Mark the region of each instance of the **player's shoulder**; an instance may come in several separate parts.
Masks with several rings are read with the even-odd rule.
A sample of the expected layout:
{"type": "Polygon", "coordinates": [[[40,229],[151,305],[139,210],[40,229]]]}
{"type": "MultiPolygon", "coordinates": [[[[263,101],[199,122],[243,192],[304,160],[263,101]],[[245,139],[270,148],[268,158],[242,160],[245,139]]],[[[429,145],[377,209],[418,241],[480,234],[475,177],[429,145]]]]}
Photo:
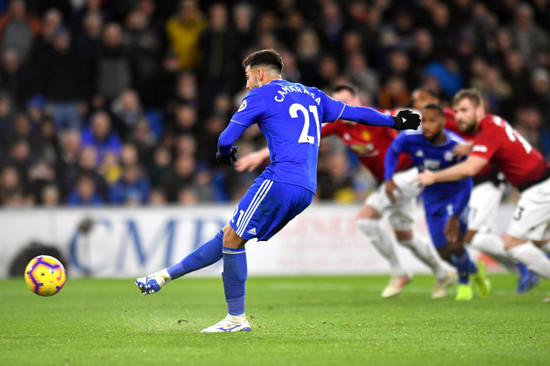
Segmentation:
{"type": "Polygon", "coordinates": [[[507,121],[503,118],[497,115],[490,114],[486,114],[480,122],[478,130],[478,134],[483,133],[495,137],[501,133],[505,133],[505,130],[507,125],[507,121]]]}
{"type": "Polygon", "coordinates": [[[461,136],[454,132],[446,129],[444,129],[450,141],[455,143],[458,144],[463,144],[467,142],[461,137],[461,136]]]}
{"type": "Polygon", "coordinates": [[[420,137],[423,137],[421,128],[420,126],[415,130],[405,130],[400,133],[399,136],[404,136],[409,139],[416,139],[420,137]]]}

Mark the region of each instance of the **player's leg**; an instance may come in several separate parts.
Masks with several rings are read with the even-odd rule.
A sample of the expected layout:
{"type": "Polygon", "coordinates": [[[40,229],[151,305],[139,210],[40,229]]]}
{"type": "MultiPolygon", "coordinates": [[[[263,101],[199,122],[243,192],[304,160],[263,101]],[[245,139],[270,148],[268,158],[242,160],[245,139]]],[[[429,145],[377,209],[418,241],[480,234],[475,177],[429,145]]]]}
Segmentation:
{"type": "Polygon", "coordinates": [[[452,263],[457,270],[458,278],[456,301],[467,301],[473,299],[473,294],[470,282],[470,276],[480,274],[484,277],[484,272],[480,273],[478,267],[471,259],[468,252],[462,244],[463,236],[466,229],[465,220],[461,220],[460,227],[460,239],[457,244],[452,245],[448,244],[444,230],[446,224],[449,218],[445,209],[438,212],[430,213],[426,214],[427,223],[434,245],[440,254],[442,258],[452,263]]]}
{"type": "Polygon", "coordinates": [[[395,231],[398,242],[403,246],[408,248],[417,258],[431,269],[436,277],[436,282],[432,296],[434,298],[440,298],[445,296],[448,287],[455,283],[457,278],[456,271],[448,263],[443,260],[430,242],[422,238],[413,231],[415,207],[415,198],[408,198],[402,197],[390,210],[389,221],[395,231]]]}
{"type": "Polygon", "coordinates": [[[517,292],[522,293],[527,291],[538,284],[538,276],[532,273],[522,264],[515,261],[504,248],[504,243],[499,236],[495,234],[494,230],[496,218],[504,190],[504,186],[497,186],[491,182],[485,182],[475,186],[473,190],[469,201],[470,211],[468,221],[468,231],[466,235],[466,242],[472,248],[482,252],[488,255],[495,260],[504,268],[518,276],[518,285],[517,292]]]}
{"type": "Polygon", "coordinates": [[[391,277],[389,282],[382,292],[381,297],[386,298],[398,295],[406,284],[410,281],[411,275],[404,270],[398,257],[395,251],[395,242],[391,234],[383,228],[380,222],[381,214],[391,203],[385,194],[383,188],[371,194],[357,216],[357,223],[359,230],[363,233],[382,256],[389,262],[391,277]]]}
{"type": "MultiPolygon", "coordinates": [[[[245,245],[247,240],[240,237],[229,224],[224,229],[222,254],[223,252],[223,272],[222,274],[225,296],[228,308],[228,314],[223,320],[210,327],[204,329],[200,332],[206,333],[225,332],[252,331],[245,314],[245,284],[247,277],[247,266],[245,245]]],[[[241,201],[240,205],[244,202],[241,201]]]]}
{"type": "Polygon", "coordinates": [[[514,259],[526,265],[528,269],[547,279],[550,279],[550,261],[543,250],[538,246],[532,245],[531,240],[544,246],[546,242],[550,237],[550,179],[531,187],[523,192],[517,204],[513,217],[504,236],[505,247],[514,259]]]}
{"type": "Polygon", "coordinates": [[[245,316],[245,284],[247,277],[247,268],[245,244],[249,239],[256,238],[260,241],[267,240],[277,233],[291,220],[311,203],[314,194],[306,189],[296,186],[259,178],[243,197],[239,203],[236,213],[229,226],[224,228],[223,245],[222,249],[224,265],[223,276],[225,297],[228,305],[228,315],[221,321],[210,327],[203,329],[203,333],[222,332],[249,331],[252,330],[245,316]]]}
{"type": "Polygon", "coordinates": [[[213,238],[202,245],[179,262],[171,267],[163,269],[145,277],[137,278],[136,283],[144,295],[151,294],[159,291],[165,284],[186,274],[208,266],[216,262],[222,258],[222,246],[224,231],[230,226],[226,226],[225,228],[219,231],[213,238]]]}

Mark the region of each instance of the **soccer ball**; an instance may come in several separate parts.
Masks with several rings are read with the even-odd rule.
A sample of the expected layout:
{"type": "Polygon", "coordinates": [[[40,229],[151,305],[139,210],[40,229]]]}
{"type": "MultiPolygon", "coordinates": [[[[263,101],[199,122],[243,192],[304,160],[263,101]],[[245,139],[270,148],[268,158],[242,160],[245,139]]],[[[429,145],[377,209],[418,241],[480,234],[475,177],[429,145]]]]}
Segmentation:
{"type": "Polygon", "coordinates": [[[62,263],[55,258],[50,256],[42,255],[34,258],[29,262],[25,270],[25,280],[28,288],[36,294],[42,296],[52,296],[59,292],[64,286],[66,279],[66,274],[62,263]]]}

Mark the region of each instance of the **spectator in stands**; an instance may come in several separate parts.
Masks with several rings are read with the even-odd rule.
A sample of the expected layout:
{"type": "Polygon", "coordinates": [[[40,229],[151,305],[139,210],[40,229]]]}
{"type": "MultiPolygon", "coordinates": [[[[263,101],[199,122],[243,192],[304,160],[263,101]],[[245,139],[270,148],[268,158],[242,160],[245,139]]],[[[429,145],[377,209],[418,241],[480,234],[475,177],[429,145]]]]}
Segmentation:
{"type": "Polygon", "coordinates": [[[521,3],[516,10],[514,24],[511,29],[512,34],[516,43],[518,46],[518,50],[525,60],[535,60],[540,57],[541,54],[548,52],[550,44],[548,34],[543,31],[533,20],[533,11],[530,5],[526,3],[521,3]]]}
{"type": "Polygon", "coordinates": [[[170,96],[167,108],[169,113],[175,113],[178,107],[183,104],[188,105],[194,108],[198,108],[199,102],[198,84],[196,75],[190,72],[183,72],[177,75],[174,89],[172,95],[170,96]]]}
{"type": "Polygon", "coordinates": [[[58,187],[56,185],[50,184],[52,185],[45,186],[42,191],[41,198],[42,205],[46,207],[53,208],[54,208],[60,204],[60,195],[58,187]]]}
{"type": "Polygon", "coordinates": [[[200,100],[203,102],[201,108],[208,110],[211,105],[211,98],[205,97],[220,92],[234,93],[242,83],[241,58],[238,52],[239,48],[237,43],[238,39],[236,34],[233,29],[229,26],[227,5],[220,3],[214,3],[209,8],[209,18],[208,25],[201,33],[199,39],[199,45],[202,51],[202,58],[200,70],[201,79],[202,77],[200,100]]]}
{"type": "Polygon", "coordinates": [[[24,74],[18,53],[13,49],[8,49],[4,51],[2,59],[2,66],[0,72],[0,78],[2,81],[2,89],[8,93],[9,93],[17,108],[23,108],[25,98],[28,91],[25,84],[24,74]]]}
{"type": "Polygon", "coordinates": [[[153,188],[150,192],[148,201],[148,205],[153,206],[162,206],[166,204],[166,198],[165,194],[162,190],[157,188],[153,188]]]}
{"type": "Polygon", "coordinates": [[[53,48],[44,52],[38,60],[36,60],[35,80],[37,84],[36,90],[48,100],[52,104],[53,110],[53,118],[57,129],[61,130],[68,128],[80,129],[82,125],[82,120],[79,110],[79,104],[85,97],[81,92],[81,85],[87,78],[81,64],[71,45],[71,38],[68,30],[64,28],[60,28],[56,32],[53,38],[53,48]]]}
{"type": "Polygon", "coordinates": [[[29,187],[29,191],[27,196],[30,202],[33,202],[33,204],[39,205],[43,204],[43,191],[45,187],[53,185],[56,183],[56,179],[54,167],[44,159],[39,159],[31,166],[28,172],[29,187]]]}
{"type": "Polygon", "coordinates": [[[13,166],[8,165],[3,168],[1,172],[0,179],[0,205],[5,206],[11,207],[22,206],[24,203],[24,189],[17,169],[13,166]]]}
{"type": "Polygon", "coordinates": [[[102,164],[99,169],[99,172],[103,177],[109,186],[114,185],[118,181],[122,174],[122,169],[118,161],[118,157],[113,153],[109,152],[105,154],[102,164]]]}
{"type": "MultiPolygon", "coordinates": [[[[60,186],[63,197],[66,197],[67,189],[65,185],[65,177],[69,172],[77,167],[81,151],[81,135],[79,131],[75,130],[68,130],[61,134],[60,141],[60,152],[58,158],[55,163],[55,168],[57,176],[61,178],[61,182],[60,186]]],[[[94,159],[95,161],[95,154],[94,159]]]]}
{"type": "Polygon", "coordinates": [[[131,89],[126,89],[112,103],[113,126],[120,136],[129,136],[132,130],[137,123],[144,115],[139,96],[135,90],[131,89]]]}
{"type": "Polygon", "coordinates": [[[73,190],[81,176],[84,175],[92,180],[94,184],[94,193],[98,194],[103,202],[108,202],[108,193],[109,187],[104,177],[98,172],[97,153],[96,147],[91,146],[83,147],[78,160],[78,164],[74,166],[65,172],[63,180],[64,186],[62,186],[62,193],[65,198],[73,190]]]}
{"type": "Polygon", "coordinates": [[[11,49],[15,50],[21,62],[25,62],[31,51],[32,43],[34,37],[41,32],[42,25],[39,19],[27,13],[25,0],[11,0],[8,10],[4,13],[0,19],[0,40],[2,55],[6,50],[11,49]]]}
{"type": "Polygon", "coordinates": [[[100,111],[92,115],[89,127],[83,130],[82,135],[82,142],[83,146],[92,146],[96,148],[97,152],[97,161],[100,165],[103,159],[103,156],[108,152],[114,153],[116,156],[120,155],[122,146],[121,140],[117,132],[112,130],[110,117],[106,112],[100,111]]]}
{"type": "Polygon", "coordinates": [[[77,33],[81,33],[86,18],[91,15],[98,16],[100,17],[102,23],[108,23],[111,19],[111,15],[107,7],[102,6],[102,0],[85,0],[84,5],[74,12],[72,18],[71,29],[77,33]]]}
{"type": "Polygon", "coordinates": [[[96,185],[93,178],[87,174],[83,174],[79,176],[75,187],[70,194],[67,200],[67,204],[70,206],[99,206],[104,204],[105,202],[99,193],[97,192],[96,185]]]}
{"type": "Polygon", "coordinates": [[[180,0],[178,13],[169,19],[166,24],[166,31],[169,44],[171,51],[178,57],[179,63],[180,70],[193,71],[198,67],[201,60],[201,51],[199,47],[199,38],[200,34],[205,28],[207,24],[196,0],[180,0]]]}
{"type": "MultiPolygon", "coordinates": [[[[80,85],[82,94],[88,102],[91,100],[95,93],[96,73],[96,60],[101,51],[102,45],[103,20],[99,13],[93,12],[86,15],[83,19],[83,28],[82,32],[75,35],[74,40],[74,49],[83,73],[81,77],[82,84],[80,85]]],[[[103,101],[99,100],[94,101],[98,103],[103,101]]]]}
{"type": "Polygon", "coordinates": [[[28,184],[28,180],[27,173],[32,161],[31,149],[28,141],[24,139],[19,139],[21,140],[16,140],[12,143],[8,154],[4,162],[4,165],[9,165],[14,167],[17,171],[20,181],[26,189],[23,190],[27,191],[28,184]]]}
{"type": "MultiPolygon", "coordinates": [[[[253,23],[254,9],[250,4],[242,2],[233,7],[232,20],[235,27],[237,40],[237,51],[241,58],[246,52],[255,42],[255,33],[253,27],[253,23]]],[[[285,62],[285,68],[287,66],[285,62]]]]}
{"type": "Polygon", "coordinates": [[[131,67],[130,60],[126,49],[122,42],[122,31],[121,26],[117,23],[111,23],[106,26],[103,34],[103,38],[96,65],[96,94],[94,103],[96,108],[107,106],[120,94],[131,86],[132,82],[131,67]]]}
{"type": "Polygon", "coordinates": [[[168,202],[176,202],[178,199],[178,195],[181,187],[192,185],[196,168],[196,163],[194,157],[187,155],[182,155],[177,157],[175,163],[173,172],[167,180],[163,184],[167,196],[168,202]]]}
{"type": "Polygon", "coordinates": [[[122,175],[116,183],[110,188],[110,203],[117,204],[132,205],[134,206],[144,204],[148,201],[150,186],[148,181],[141,173],[139,166],[135,165],[124,165],[122,169],[122,175]]]}
{"type": "Polygon", "coordinates": [[[10,96],[4,92],[0,92],[0,154],[5,154],[7,151],[8,142],[13,130],[14,120],[14,116],[13,109],[10,96]]]}
{"type": "Polygon", "coordinates": [[[147,118],[143,117],[136,124],[128,141],[136,147],[139,158],[139,162],[144,166],[150,166],[152,161],[153,151],[157,141],[156,135],[152,131],[150,122],[147,118]]]}
{"type": "Polygon", "coordinates": [[[134,165],[138,165],[139,163],[139,157],[137,149],[135,145],[130,143],[125,143],[122,148],[120,156],[120,160],[121,166],[134,165]]]}
{"type": "Polygon", "coordinates": [[[155,149],[153,155],[153,161],[149,168],[148,174],[152,187],[158,187],[169,180],[171,176],[171,165],[172,159],[169,151],[166,147],[162,145],[158,145],[155,149]]]}
{"type": "Polygon", "coordinates": [[[160,36],[155,28],[151,26],[151,22],[150,15],[139,6],[132,9],[126,18],[126,30],[125,34],[126,44],[129,50],[129,57],[132,67],[133,83],[146,106],[157,105],[162,103],[156,90],[158,82],[159,65],[158,60],[162,50],[161,49],[162,44],[160,36]]]}
{"type": "Polygon", "coordinates": [[[62,14],[58,9],[52,8],[44,14],[41,33],[34,38],[31,53],[31,58],[29,61],[32,63],[46,53],[50,52],[53,46],[55,34],[63,24],[63,18],[62,14]]]}

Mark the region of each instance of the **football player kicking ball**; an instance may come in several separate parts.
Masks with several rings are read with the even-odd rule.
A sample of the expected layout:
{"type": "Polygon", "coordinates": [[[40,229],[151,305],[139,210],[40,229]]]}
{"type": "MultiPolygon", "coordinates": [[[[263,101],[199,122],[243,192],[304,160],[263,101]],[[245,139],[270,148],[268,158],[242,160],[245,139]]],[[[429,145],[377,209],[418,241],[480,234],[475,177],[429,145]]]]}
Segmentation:
{"type": "MultiPolygon", "coordinates": [[[[473,296],[469,278],[472,274],[476,289],[480,297],[485,298],[489,296],[491,286],[485,276],[483,262],[479,262],[477,266],[472,262],[467,251],[464,246],[464,237],[467,226],[468,203],[473,183],[470,177],[455,182],[441,183],[425,188],[422,194],[428,227],[433,243],[442,257],[452,263],[456,268],[459,276],[456,301],[471,300],[473,296]]],[[[386,178],[386,191],[389,197],[393,196],[396,185],[393,179],[399,153],[406,153],[410,155],[415,166],[421,171],[428,169],[438,170],[457,164],[458,158],[453,153],[453,149],[457,144],[465,142],[459,136],[444,129],[445,117],[442,107],[435,104],[428,104],[422,111],[422,132],[415,131],[405,133],[396,138],[388,150],[385,160],[386,178]]]]}
{"type": "MultiPolygon", "coordinates": [[[[469,202],[468,228],[465,238],[465,242],[470,247],[488,255],[499,263],[503,267],[514,273],[518,276],[518,282],[517,293],[524,293],[539,283],[539,277],[527,269],[525,265],[516,262],[504,249],[504,243],[494,231],[498,209],[501,202],[505,187],[505,180],[500,178],[501,174],[492,164],[488,164],[473,176],[473,187],[469,202]]],[[[469,143],[456,146],[453,152],[459,156],[467,156],[471,150],[471,141],[475,136],[475,131],[460,131],[456,122],[452,108],[444,108],[445,116],[445,129],[458,134],[469,143]]],[[[440,102],[436,92],[428,88],[418,88],[412,92],[412,100],[413,108],[421,110],[428,104],[439,104],[440,102]]]]}
{"type": "Polygon", "coordinates": [[[461,131],[475,134],[472,151],[465,161],[452,167],[436,172],[427,170],[416,178],[422,185],[427,186],[440,182],[450,182],[460,180],[474,175],[490,162],[494,163],[512,185],[518,188],[521,194],[512,219],[503,238],[505,246],[512,258],[526,265],[527,268],[545,278],[550,279],[550,261],[543,252],[550,252],[550,175],[550,167],[540,152],[534,148],[503,119],[495,115],[485,114],[480,93],[474,89],[463,89],[456,94],[453,100],[453,107],[458,126],[461,131]]]}
{"type": "MultiPolygon", "coordinates": [[[[395,241],[390,233],[381,226],[380,220],[383,214],[388,213],[390,224],[394,230],[399,244],[410,249],[414,255],[434,272],[437,280],[432,293],[433,298],[444,297],[449,286],[457,281],[456,271],[443,261],[430,243],[415,235],[413,231],[416,197],[421,191],[410,184],[417,175],[417,168],[411,168],[411,160],[404,155],[400,157],[395,178],[400,191],[393,203],[386,194],[384,182],[384,159],[387,149],[398,134],[395,130],[378,128],[342,120],[333,123],[324,123],[321,130],[321,137],[337,135],[343,143],[352,150],[363,166],[371,172],[380,185],[368,198],[356,218],[359,230],[366,236],[378,251],[389,263],[391,276],[389,283],[383,290],[381,296],[386,299],[400,294],[405,286],[411,279],[411,275],[403,267],[395,251],[395,241]]],[[[252,170],[269,158],[269,150],[266,148],[240,158],[236,165],[237,171],[252,170]]],[[[331,97],[352,106],[361,106],[360,100],[354,88],[346,85],[333,87],[331,97]]]]}
{"type": "Polygon", "coordinates": [[[420,121],[419,115],[403,110],[396,116],[385,115],[369,108],[349,106],[328,96],[316,88],[281,80],[283,64],[280,56],[273,50],[261,50],[248,56],[243,62],[247,79],[247,87],[250,91],[238,110],[232,117],[228,126],[219,136],[217,158],[220,163],[230,166],[236,159],[237,148],[233,144],[246,129],[256,123],[266,138],[271,154],[271,163],[255,181],[239,202],[229,223],[210,240],[175,265],[136,280],[136,284],[144,295],[157,292],[167,283],[186,274],[212,264],[223,258],[223,282],[228,314],[223,320],[201,331],[205,333],[250,331],[251,327],[245,315],[245,285],[247,274],[245,243],[254,237],[261,241],[268,240],[311,203],[315,193],[321,122],[332,122],[342,118],[366,124],[404,129],[416,129],[420,121]]]}

